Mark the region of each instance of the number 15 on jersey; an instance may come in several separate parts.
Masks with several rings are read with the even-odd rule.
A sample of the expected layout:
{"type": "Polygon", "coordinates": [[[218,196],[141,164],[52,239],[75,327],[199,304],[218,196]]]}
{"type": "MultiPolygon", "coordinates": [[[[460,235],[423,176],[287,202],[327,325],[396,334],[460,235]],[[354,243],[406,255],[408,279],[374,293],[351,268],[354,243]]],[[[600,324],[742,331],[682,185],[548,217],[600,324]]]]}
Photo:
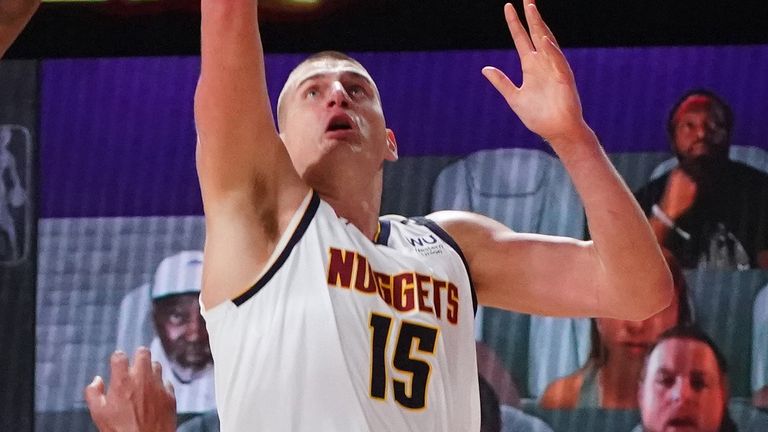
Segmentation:
{"type": "Polygon", "coordinates": [[[403,321],[397,329],[392,329],[392,317],[372,312],[369,324],[371,335],[371,358],[370,397],[378,399],[386,399],[387,387],[393,369],[410,376],[410,382],[405,381],[392,377],[392,384],[394,392],[394,397],[398,404],[409,409],[423,409],[426,405],[426,398],[431,372],[431,364],[422,356],[433,356],[437,347],[437,341],[439,329],[408,321],[403,321]],[[390,333],[396,336],[394,353],[391,363],[387,361],[387,348],[390,338],[390,333]]]}

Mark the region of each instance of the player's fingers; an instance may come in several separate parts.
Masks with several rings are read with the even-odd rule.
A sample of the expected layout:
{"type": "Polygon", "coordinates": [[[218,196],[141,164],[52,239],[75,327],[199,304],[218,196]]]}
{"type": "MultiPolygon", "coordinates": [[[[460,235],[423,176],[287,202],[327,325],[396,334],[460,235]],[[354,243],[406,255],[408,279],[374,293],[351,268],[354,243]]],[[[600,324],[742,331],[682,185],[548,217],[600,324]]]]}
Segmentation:
{"type": "Polygon", "coordinates": [[[528,34],[523,26],[515,9],[509,2],[504,7],[504,12],[506,21],[515,46],[519,56],[522,57],[534,51],[534,47],[528,34]]]}
{"type": "Polygon", "coordinates": [[[502,71],[494,67],[487,66],[482,69],[482,73],[505,99],[510,106],[514,109],[515,97],[519,89],[502,71]]]}
{"type": "Polygon", "coordinates": [[[525,7],[525,15],[529,27],[531,38],[536,50],[546,49],[543,38],[548,37],[557,47],[558,45],[556,39],[551,31],[541,16],[534,0],[525,0],[527,3],[525,7]]]}
{"type": "Polygon", "coordinates": [[[544,35],[541,48],[549,60],[550,63],[560,77],[568,80],[572,80],[572,72],[568,63],[564,55],[558,46],[547,36],[544,35]]]}
{"type": "Polygon", "coordinates": [[[94,409],[97,413],[99,409],[105,405],[106,401],[104,391],[105,390],[103,379],[99,376],[95,376],[92,382],[85,387],[84,392],[85,400],[89,410],[93,413],[94,409]]]}

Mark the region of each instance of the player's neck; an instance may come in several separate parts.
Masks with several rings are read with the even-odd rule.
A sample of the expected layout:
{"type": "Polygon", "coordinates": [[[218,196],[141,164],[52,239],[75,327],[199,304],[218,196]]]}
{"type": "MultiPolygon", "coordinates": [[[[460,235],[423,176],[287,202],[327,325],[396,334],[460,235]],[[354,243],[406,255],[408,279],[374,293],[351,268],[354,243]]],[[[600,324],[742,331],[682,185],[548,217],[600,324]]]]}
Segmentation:
{"type": "Polygon", "coordinates": [[[378,227],[378,221],[381,204],[382,186],[382,174],[378,173],[368,181],[342,179],[313,186],[323,200],[329,203],[338,216],[347,220],[356,227],[369,239],[373,239],[378,227]]]}

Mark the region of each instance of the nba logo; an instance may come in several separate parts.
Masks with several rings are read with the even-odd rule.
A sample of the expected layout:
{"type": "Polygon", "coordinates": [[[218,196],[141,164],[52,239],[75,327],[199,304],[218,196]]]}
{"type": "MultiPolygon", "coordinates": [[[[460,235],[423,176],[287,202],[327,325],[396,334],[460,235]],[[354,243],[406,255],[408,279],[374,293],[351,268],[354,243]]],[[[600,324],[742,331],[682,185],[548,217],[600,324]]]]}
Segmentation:
{"type": "Polygon", "coordinates": [[[0,128],[0,264],[11,265],[28,258],[32,219],[32,206],[29,188],[31,183],[32,167],[32,146],[31,135],[28,129],[20,125],[2,124],[0,128]]]}

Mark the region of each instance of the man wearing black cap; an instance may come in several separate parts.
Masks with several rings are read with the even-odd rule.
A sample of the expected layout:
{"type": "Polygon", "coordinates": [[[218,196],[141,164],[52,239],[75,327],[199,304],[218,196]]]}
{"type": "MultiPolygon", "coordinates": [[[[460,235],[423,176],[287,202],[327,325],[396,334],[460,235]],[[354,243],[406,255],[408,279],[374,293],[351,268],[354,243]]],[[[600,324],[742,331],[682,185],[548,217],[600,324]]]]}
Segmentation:
{"type": "Polygon", "coordinates": [[[670,112],[667,128],[673,150],[679,162],[670,172],[650,182],[634,194],[647,215],[658,240],[674,254],[684,268],[725,269],[768,268],[768,174],[730,159],[729,154],[733,117],[730,107],[718,96],[710,91],[698,89],[686,93],[670,112]]]}

